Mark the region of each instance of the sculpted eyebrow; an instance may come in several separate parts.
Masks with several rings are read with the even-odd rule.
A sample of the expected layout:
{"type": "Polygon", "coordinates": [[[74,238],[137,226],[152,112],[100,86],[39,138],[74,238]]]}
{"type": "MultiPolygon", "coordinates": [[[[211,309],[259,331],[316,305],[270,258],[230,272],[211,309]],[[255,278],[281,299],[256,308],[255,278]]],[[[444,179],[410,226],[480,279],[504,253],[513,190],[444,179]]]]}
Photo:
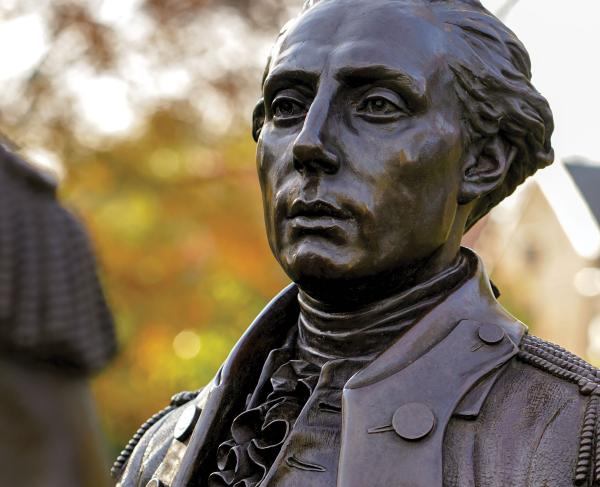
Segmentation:
{"type": "Polygon", "coordinates": [[[401,95],[406,98],[406,101],[416,109],[425,107],[427,104],[426,87],[424,81],[419,81],[404,73],[383,65],[370,65],[372,66],[350,67],[340,69],[336,76],[338,80],[348,86],[357,87],[369,84],[373,84],[380,83],[398,90],[401,95]]]}
{"type": "Polygon", "coordinates": [[[319,74],[315,72],[312,72],[299,69],[276,69],[267,75],[267,76],[263,85],[263,93],[265,98],[269,98],[279,89],[285,87],[298,87],[308,89],[314,89],[318,82],[319,74]]]}

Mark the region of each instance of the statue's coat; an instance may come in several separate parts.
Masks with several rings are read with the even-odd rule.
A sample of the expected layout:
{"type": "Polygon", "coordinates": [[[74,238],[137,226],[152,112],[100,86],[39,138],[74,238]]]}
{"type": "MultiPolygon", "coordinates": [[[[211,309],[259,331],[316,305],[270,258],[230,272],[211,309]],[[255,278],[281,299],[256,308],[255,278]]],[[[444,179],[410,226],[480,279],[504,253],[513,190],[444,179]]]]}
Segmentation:
{"type": "MultiPolygon", "coordinates": [[[[527,337],[525,326],[506,312],[495,300],[480,263],[478,272],[424,317],[405,335],[346,383],[343,393],[343,422],[341,451],[337,474],[337,487],[381,487],[393,485],[400,487],[453,487],[484,486],[563,487],[572,486],[576,468],[581,459],[579,447],[582,424],[591,399],[580,392],[578,384],[520,360],[527,337]],[[415,404],[433,413],[435,424],[421,439],[407,440],[401,436],[407,422],[399,418],[396,432],[393,423],[394,413],[407,404],[415,404]],[[480,338],[481,326],[491,326],[501,330],[488,344],[480,338]]],[[[145,486],[152,479],[159,479],[167,486],[196,485],[193,479],[206,477],[205,465],[212,465],[218,440],[243,406],[241,401],[256,385],[262,364],[270,350],[281,344],[298,314],[295,286],[290,286],[269,304],[241,339],[212,383],[188,404],[175,409],[151,428],[143,437],[130,458],[119,483],[121,487],[145,486]],[[173,432],[181,414],[192,403],[202,411],[190,437],[182,442],[173,438],[173,432]]],[[[291,468],[284,460],[292,456],[310,465],[315,460],[304,451],[295,451],[292,432],[261,487],[283,486],[274,475],[278,468],[291,468]]],[[[307,471],[304,478],[309,485],[320,486],[321,471],[307,471]]],[[[425,420],[417,415],[408,419],[417,425],[425,420]]],[[[301,415],[294,429],[300,427],[305,415],[301,415]]]]}

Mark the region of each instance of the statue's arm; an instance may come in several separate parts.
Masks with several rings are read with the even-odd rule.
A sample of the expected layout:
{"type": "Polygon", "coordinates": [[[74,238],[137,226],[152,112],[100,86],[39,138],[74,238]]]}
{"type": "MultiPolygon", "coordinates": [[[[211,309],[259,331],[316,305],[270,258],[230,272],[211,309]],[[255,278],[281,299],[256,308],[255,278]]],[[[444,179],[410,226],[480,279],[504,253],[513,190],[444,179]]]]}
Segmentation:
{"type": "Polygon", "coordinates": [[[118,482],[116,487],[130,487],[145,486],[165,456],[173,438],[173,432],[176,424],[187,403],[197,397],[202,390],[197,391],[179,393],[173,397],[169,406],[153,416],[141,426],[118,457],[113,466],[111,473],[118,482]]]}

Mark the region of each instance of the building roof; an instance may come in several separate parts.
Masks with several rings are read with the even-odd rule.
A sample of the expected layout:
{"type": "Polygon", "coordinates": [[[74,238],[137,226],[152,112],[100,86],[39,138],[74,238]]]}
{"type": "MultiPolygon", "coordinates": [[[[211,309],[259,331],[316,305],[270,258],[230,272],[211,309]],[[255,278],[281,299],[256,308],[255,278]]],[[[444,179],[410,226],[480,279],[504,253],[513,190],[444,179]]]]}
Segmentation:
{"type": "Polygon", "coordinates": [[[600,165],[591,163],[581,159],[571,159],[565,162],[565,167],[573,180],[593,215],[598,225],[600,225],[600,165]]]}

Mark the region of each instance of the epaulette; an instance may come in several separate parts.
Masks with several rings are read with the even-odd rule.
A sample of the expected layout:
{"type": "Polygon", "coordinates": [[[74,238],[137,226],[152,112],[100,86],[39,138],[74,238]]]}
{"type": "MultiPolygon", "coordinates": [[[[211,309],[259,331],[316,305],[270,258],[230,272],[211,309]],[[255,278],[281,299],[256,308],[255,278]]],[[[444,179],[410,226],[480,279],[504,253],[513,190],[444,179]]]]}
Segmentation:
{"type": "Polygon", "coordinates": [[[168,406],[152,416],[146,422],[142,424],[121,452],[115,461],[111,469],[111,476],[116,479],[121,473],[135,448],[145,433],[154,425],[173,410],[189,402],[197,397],[202,390],[196,391],[184,391],[176,394],[172,397],[168,406]]]}
{"type": "Polygon", "coordinates": [[[580,438],[578,456],[573,481],[576,486],[589,485],[600,485],[600,423],[599,419],[600,395],[600,370],[560,346],[530,335],[526,335],[521,342],[518,359],[555,376],[578,385],[581,394],[590,396],[584,415],[580,438]]]}

